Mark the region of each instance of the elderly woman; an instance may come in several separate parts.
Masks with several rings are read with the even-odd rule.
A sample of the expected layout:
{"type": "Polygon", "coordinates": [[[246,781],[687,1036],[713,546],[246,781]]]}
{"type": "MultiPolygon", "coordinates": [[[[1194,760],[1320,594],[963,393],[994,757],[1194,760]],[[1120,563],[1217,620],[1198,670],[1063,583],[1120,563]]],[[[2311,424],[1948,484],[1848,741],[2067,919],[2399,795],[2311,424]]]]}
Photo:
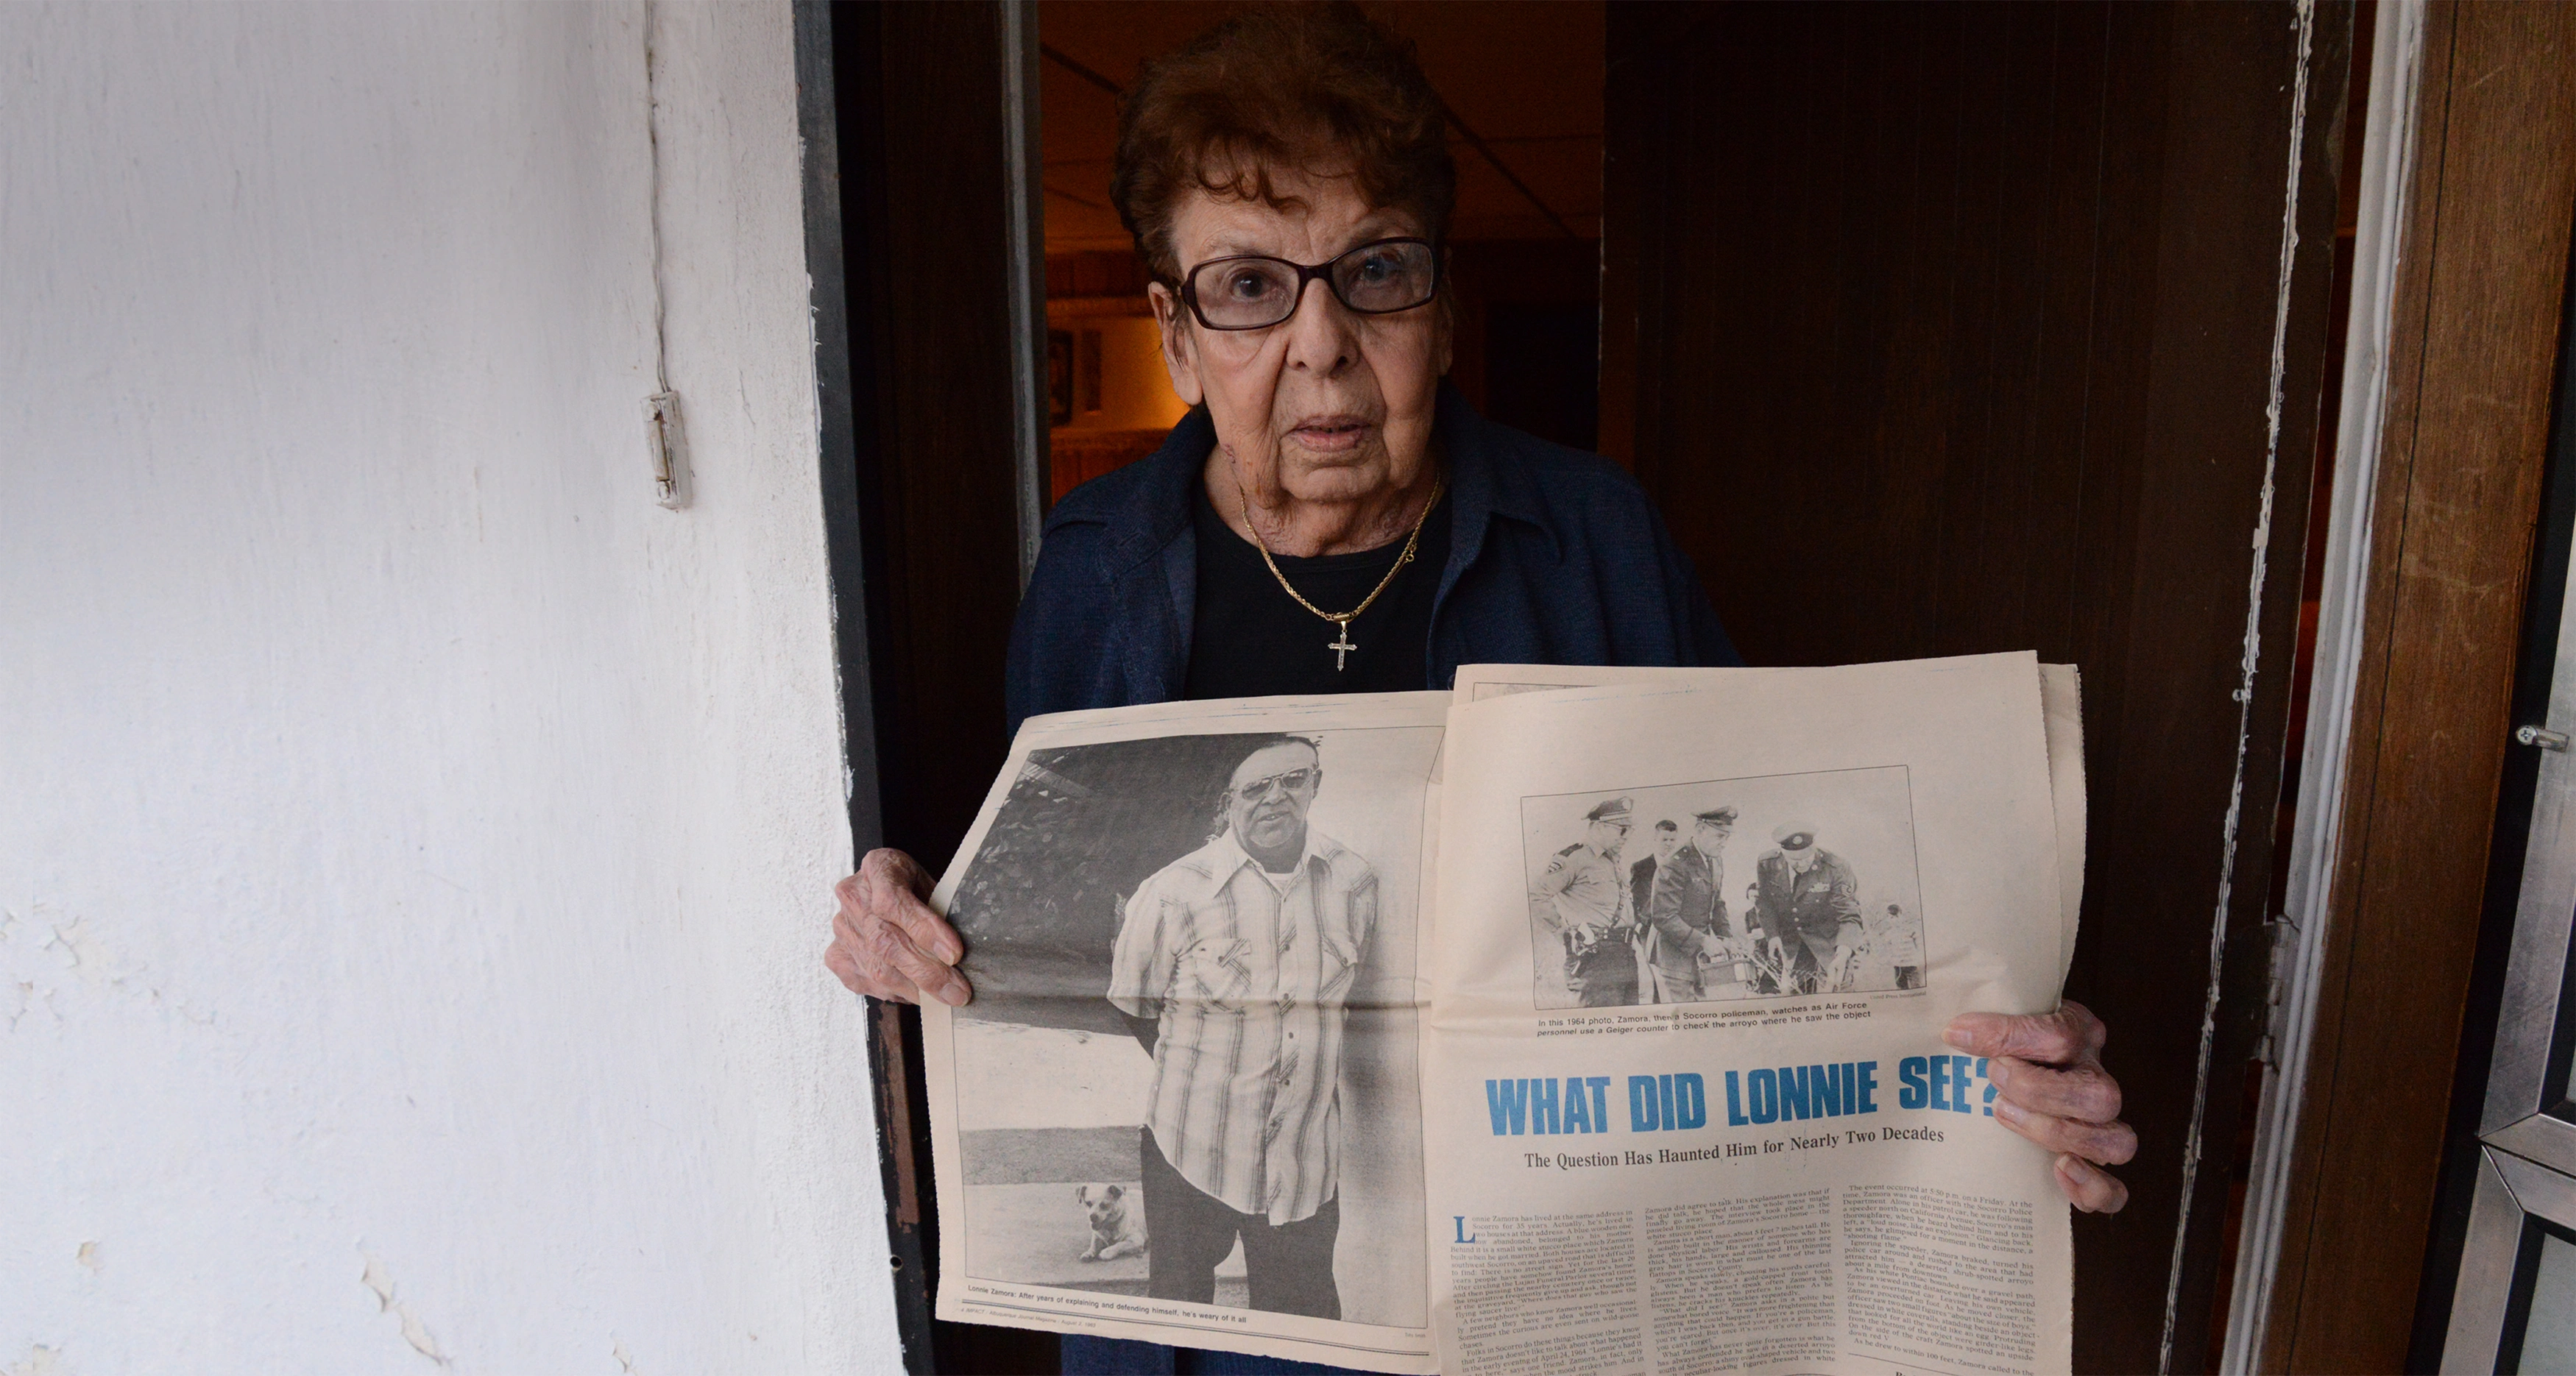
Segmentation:
{"type": "MultiPolygon", "coordinates": [[[[1456,191],[1440,102],[1404,44],[1346,5],[1244,13],[1148,67],[1123,105],[1113,195],[1153,279],[1149,292],[1173,385],[1193,409],[1153,457],[1076,489],[1055,507],[1012,637],[1007,686],[1011,726],[1036,713],[1196,698],[1446,688],[1462,662],[1724,666],[1739,662],[1692,570],[1639,486],[1615,464],[1489,423],[1444,383],[1453,332],[1441,250],[1456,191]]],[[[2100,1066],[2101,1023],[2072,1002],[2050,1016],[1963,1015],[1947,1031],[1953,1045],[1992,1059],[2001,1122],[2053,1151],[2063,1191],[2085,1210],[2118,1210],[2127,1190],[2104,1170],[2135,1151],[2115,1084],[2100,1066]]],[[[923,903],[932,878],[906,854],[878,849],[842,885],[828,965],[853,991],[886,999],[966,1002],[959,935],[923,903]]],[[[1067,1339],[1067,1369],[1173,1369],[1170,1355],[1067,1339]]]]}

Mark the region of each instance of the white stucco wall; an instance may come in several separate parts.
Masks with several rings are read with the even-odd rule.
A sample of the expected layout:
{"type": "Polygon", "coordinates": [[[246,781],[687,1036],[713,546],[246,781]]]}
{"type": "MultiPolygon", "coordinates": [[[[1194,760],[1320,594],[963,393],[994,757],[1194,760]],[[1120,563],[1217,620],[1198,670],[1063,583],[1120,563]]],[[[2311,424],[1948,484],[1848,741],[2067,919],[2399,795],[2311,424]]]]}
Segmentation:
{"type": "Polygon", "coordinates": [[[818,965],[827,882],[849,862],[817,476],[787,6],[658,6],[669,380],[688,410],[697,504],[672,514],[650,500],[639,405],[654,388],[644,12],[639,4],[138,6],[0,4],[0,1372],[781,1372],[890,1370],[897,1355],[858,1009],[818,965]]]}

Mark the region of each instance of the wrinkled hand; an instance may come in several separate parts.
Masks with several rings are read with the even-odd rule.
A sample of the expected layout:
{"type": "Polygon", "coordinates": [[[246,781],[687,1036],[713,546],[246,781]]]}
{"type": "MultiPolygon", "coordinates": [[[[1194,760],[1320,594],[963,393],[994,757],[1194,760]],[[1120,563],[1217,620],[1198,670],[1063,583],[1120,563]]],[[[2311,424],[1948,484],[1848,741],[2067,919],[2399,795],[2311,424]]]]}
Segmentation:
{"type": "Polygon", "coordinates": [[[2115,1079],[2104,1069],[2099,1055],[2108,1035],[2103,1023],[2084,1006],[2067,1000],[2054,1015],[2024,1016],[1977,1012],[1958,1015],[1946,1027],[1944,1041],[1963,1052],[1988,1058],[1987,1078],[1998,1090],[1993,1112],[2009,1129],[2058,1154],[2054,1168],[2060,1188],[2077,1207],[2088,1212],[2115,1213],[2127,1202],[2128,1188],[2100,1167],[2124,1164],[2136,1153],[2135,1131],[2117,1119],[2123,1097],[2115,1079]]]}
{"type": "Polygon", "coordinates": [[[965,979],[952,968],[965,951],[959,934],[923,901],[933,886],[933,878],[905,853],[881,847],[865,856],[858,871],[835,885],[838,908],[833,921],[833,938],[824,954],[824,963],[852,992],[911,1004],[935,1000],[954,1006],[966,1003],[971,994],[965,979]]]}

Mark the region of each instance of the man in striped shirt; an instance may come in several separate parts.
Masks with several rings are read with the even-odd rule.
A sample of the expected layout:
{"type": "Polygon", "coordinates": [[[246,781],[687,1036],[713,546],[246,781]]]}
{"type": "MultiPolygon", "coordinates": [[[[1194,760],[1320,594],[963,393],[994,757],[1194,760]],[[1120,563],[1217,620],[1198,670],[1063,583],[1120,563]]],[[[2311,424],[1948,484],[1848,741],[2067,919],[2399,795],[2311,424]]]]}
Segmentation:
{"type": "Polygon", "coordinates": [[[1215,1267],[1242,1238],[1253,1309],[1340,1318],[1332,1266],[1338,1225],[1339,1105],[1345,1003],[1377,921],[1378,879],[1369,862],[1307,825],[1322,776],[1317,745],[1301,737],[1246,737],[1243,756],[1227,778],[1222,832],[1144,881],[1127,904],[1115,949],[1109,999],[1127,1017],[1156,1064],[1139,1155],[1150,1229],[1149,1294],[1156,1298],[1212,1303],[1215,1267]]]}

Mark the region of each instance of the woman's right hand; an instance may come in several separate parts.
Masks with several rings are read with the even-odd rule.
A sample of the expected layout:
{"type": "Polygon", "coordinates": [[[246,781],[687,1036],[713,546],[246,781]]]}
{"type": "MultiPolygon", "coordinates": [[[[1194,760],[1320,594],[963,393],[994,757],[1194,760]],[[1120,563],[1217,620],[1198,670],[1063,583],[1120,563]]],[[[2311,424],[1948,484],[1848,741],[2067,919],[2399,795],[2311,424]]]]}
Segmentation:
{"type": "Polygon", "coordinates": [[[925,904],[934,880],[908,854],[882,847],[865,856],[858,871],[834,886],[838,903],[832,937],[823,962],[852,992],[912,1004],[934,999],[952,1006],[965,1004],[971,995],[966,980],[952,968],[965,949],[957,932],[925,904]]]}

